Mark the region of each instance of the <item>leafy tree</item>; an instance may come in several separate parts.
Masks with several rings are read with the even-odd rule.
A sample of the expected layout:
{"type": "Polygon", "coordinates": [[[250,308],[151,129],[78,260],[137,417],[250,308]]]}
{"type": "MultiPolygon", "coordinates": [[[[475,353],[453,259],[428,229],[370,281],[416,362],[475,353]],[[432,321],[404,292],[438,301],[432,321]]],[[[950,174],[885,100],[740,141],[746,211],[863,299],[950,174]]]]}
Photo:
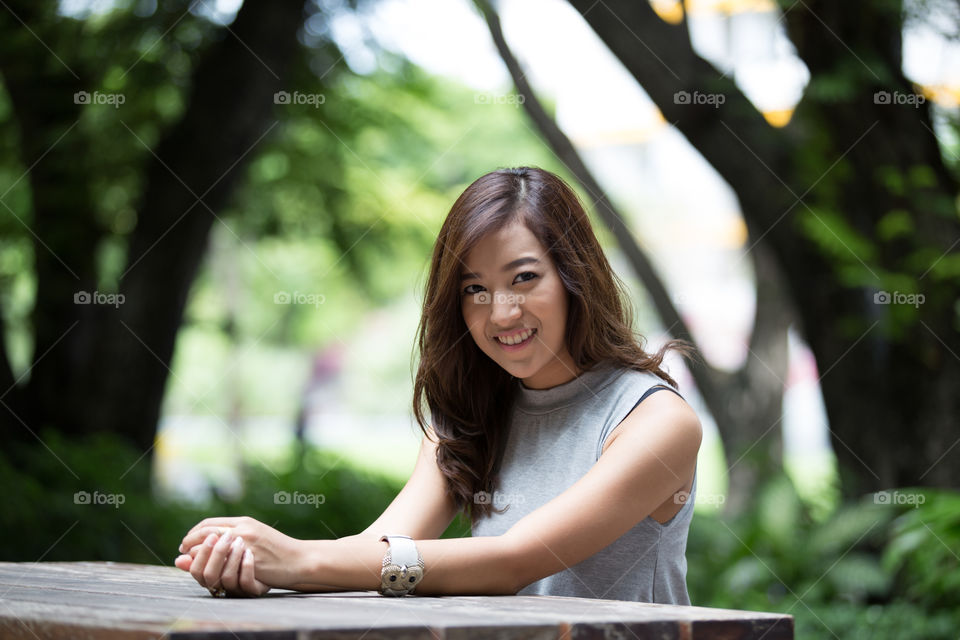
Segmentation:
{"type": "Polygon", "coordinates": [[[667,119],[677,127],[738,194],[751,242],[771,247],[801,321],[803,333],[818,361],[834,450],[840,463],[842,492],[848,496],[895,486],[958,486],[960,462],[956,416],[960,414],[960,269],[960,221],[957,209],[956,156],[938,146],[929,103],[921,99],[901,70],[901,46],[905,12],[901,1],[888,0],[869,3],[781,2],[788,34],[812,79],[788,126],[778,130],[769,125],[731,80],[694,52],[685,19],[674,25],[661,20],[647,2],[570,0],[573,5],[642,86],[667,119]],[[698,104],[676,99],[679,92],[723,94],[722,104],[698,104]]]}
{"type": "Polygon", "coordinates": [[[245,2],[231,27],[218,28],[191,13],[186,3],[167,3],[146,19],[131,11],[115,10],[100,20],[79,20],[57,14],[57,2],[10,2],[0,16],[0,68],[12,115],[4,128],[17,127],[20,161],[27,171],[4,220],[5,227],[25,226],[31,233],[37,293],[30,319],[34,356],[27,384],[16,384],[6,351],[0,349],[0,384],[6,392],[0,424],[5,438],[28,438],[45,424],[72,434],[103,429],[128,434],[146,450],[152,443],[177,328],[212,225],[233,192],[252,151],[272,130],[273,97],[294,60],[297,31],[306,13],[303,3],[245,2]],[[124,254],[120,273],[103,274],[101,264],[110,252],[124,254]],[[160,82],[170,72],[173,82],[160,82]]]}
{"type": "MultiPolygon", "coordinates": [[[[0,342],[0,432],[6,438],[36,443],[45,427],[73,436],[103,431],[128,435],[142,451],[151,448],[184,322],[208,340],[314,347],[355,326],[362,312],[394,298],[426,264],[435,233],[456,192],[483,172],[509,163],[555,167],[549,153],[529,134],[512,106],[481,104],[476,91],[434,79],[404,60],[378,50],[381,69],[365,75],[354,72],[331,37],[329,23],[340,12],[359,11],[358,3],[245,1],[232,23],[222,24],[203,13],[203,3],[120,4],[104,14],[62,15],[56,2],[10,2],[0,12],[0,205],[0,309],[7,339],[0,342]],[[330,297],[320,316],[299,305],[275,306],[273,296],[299,288],[330,297]]],[[[208,355],[180,353],[186,363],[208,355]]]]}

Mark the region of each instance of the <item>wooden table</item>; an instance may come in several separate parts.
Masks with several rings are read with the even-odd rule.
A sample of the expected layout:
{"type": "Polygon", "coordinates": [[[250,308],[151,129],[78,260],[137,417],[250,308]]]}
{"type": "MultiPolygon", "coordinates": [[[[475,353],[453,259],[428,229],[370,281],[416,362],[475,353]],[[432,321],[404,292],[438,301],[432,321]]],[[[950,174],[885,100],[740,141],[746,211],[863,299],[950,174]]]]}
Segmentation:
{"type": "Polygon", "coordinates": [[[213,598],[187,574],[173,567],[102,562],[71,562],[67,563],[0,563],[0,638],[259,638],[301,640],[326,638],[380,640],[479,638],[521,638],[531,640],[563,638],[680,639],[708,638],[774,640],[793,638],[793,616],[758,612],[549,596],[479,596],[386,598],[372,591],[307,594],[280,590],[256,599],[213,598]]]}

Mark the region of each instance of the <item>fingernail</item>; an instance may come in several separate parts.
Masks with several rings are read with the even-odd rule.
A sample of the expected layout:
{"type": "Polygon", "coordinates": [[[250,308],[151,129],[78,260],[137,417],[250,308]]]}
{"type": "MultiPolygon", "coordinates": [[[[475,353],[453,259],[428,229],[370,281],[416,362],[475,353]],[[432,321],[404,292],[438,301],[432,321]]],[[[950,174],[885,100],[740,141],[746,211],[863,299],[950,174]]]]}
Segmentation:
{"type": "Polygon", "coordinates": [[[242,547],[243,543],[243,538],[238,536],[235,540],[234,539],[233,546],[234,548],[238,548],[242,547]]]}
{"type": "Polygon", "coordinates": [[[217,538],[216,534],[211,533],[208,536],[205,540],[204,544],[211,547],[213,546],[215,541],[217,538]]]}
{"type": "Polygon", "coordinates": [[[250,549],[246,549],[244,553],[244,560],[252,562],[253,560],[253,554],[251,550],[250,549]]]}
{"type": "Polygon", "coordinates": [[[228,531],[220,538],[216,546],[220,550],[227,548],[229,544],[232,537],[232,533],[228,531]]]}
{"type": "Polygon", "coordinates": [[[183,544],[181,543],[178,548],[178,550],[180,553],[184,553],[184,551],[183,544]]]}

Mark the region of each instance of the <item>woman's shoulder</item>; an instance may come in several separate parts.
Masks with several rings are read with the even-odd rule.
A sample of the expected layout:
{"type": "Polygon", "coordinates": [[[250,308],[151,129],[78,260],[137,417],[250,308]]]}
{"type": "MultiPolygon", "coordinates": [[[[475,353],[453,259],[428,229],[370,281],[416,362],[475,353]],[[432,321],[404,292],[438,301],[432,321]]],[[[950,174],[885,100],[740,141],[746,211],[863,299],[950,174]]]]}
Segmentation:
{"type": "Polygon", "coordinates": [[[669,387],[673,389],[674,387],[665,377],[653,371],[641,369],[637,366],[628,365],[618,362],[611,362],[608,366],[612,368],[615,372],[614,378],[623,386],[635,387],[643,387],[643,391],[652,386],[661,385],[669,387]]]}

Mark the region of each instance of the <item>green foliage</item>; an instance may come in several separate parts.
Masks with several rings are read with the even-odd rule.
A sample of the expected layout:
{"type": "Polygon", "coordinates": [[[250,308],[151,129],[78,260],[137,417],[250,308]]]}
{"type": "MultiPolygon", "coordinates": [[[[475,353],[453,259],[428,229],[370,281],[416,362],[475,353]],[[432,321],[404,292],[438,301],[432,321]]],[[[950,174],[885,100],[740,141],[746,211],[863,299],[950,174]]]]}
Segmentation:
{"type": "MultiPolygon", "coordinates": [[[[178,340],[164,412],[221,413],[233,405],[235,385],[216,383],[231,370],[243,388],[243,410],[292,415],[310,365],[305,350],[332,343],[345,346],[353,343],[371,313],[419,294],[437,230],[459,192],[480,175],[498,167],[532,163],[556,171],[559,165],[525,122],[523,109],[502,102],[478,100],[476,91],[430,75],[406,63],[393,72],[376,71],[368,75],[345,74],[324,80],[322,105],[276,105],[278,123],[272,135],[262,142],[232,203],[212,230],[210,250],[194,284],[178,340]],[[280,292],[316,295],[323,303],[277,305],[273,297],[280,292]]],[[[412,330],[394,348],[403,355],[402,379],[408,379],[412,330]]],[[[288,90],[306,92],[310,78],[297,78],[288,90]]]]}
{"type": "Polygon", "coordinates": [[[754,508],[735,519],[697,514],[692,523],[687,547],[688,585],[693,605],[784,612],[795,616],[797,637],[822,637],[831,633],[842,638],[954,637],[960,610],[956,551],[960,538],[960,495],[954,492],[909,491],[870,495],[858,502],[844,505],[820,523],[814,520],[785,475],[760,488],[754,508]],[[883,495],[927,496],[920,506],[897,504],[883,495]]]}
{"type": "MultiPolygon", "coordinates": [[[[297,538],[328,539],[359,533],[377,518],[402,487],[394,480],[360,471],[330,452],[307,451],[302,463],[275,475],[261,467],[247,468],[245,478],[246,494],[236,502],[217,495],[204,507],[155,498],[151,487],[150,456],[141,453],[116,436],[102,434],[81,440],[68,440],[53,430],[42,434],[44,445],[13,445],[0,452],[0,482],[8,489],[0,517],[0,559],[7,561],[38,561],[103,560],[172,565],[181,537],[204,517],[249,515],[297,538]],[[284,504],[277,492],[314,496],[323,495],[322,499],[302,498],[284,504]],[[91,497],[85,504],[82,491],[91,497]]],[[[445,536],[469,534],[469,525],[458,517],[445,536]]]]}
{"type": "MultiPolygon", "coordinates": [[[[306,29],[290,73],[283,76],[283,91],[323,95],[323,104],[276,104],[272,131],[244,156],[249,162],[229,204],[216,212],[209,248],[191,290],[178,339],[164,408],[222,414],[234,399],[219,382],[228,368],[262,388],[278,384],[277,363],[301,374],[285,388],[298,390],[309,366],[307,350],[335,342],[349,343],[371,311],[407,297],[421,281],[438,228],[457,194],[478,176],[500,166],[535,164],[557,171],[560,167],[515,104],[478,99],[477,91],[438,77],[382,51],[380,68],[365,76],[348,68],[328,29],[306,29]],[[274,295],[283,292],[322,296],[323,304],[274,304],[274,295]],[[196,389],[211,390],[198,404],[196,389]]],[[[89,223],[104,234],[95,248],[98,290],[115,291],[128,264],[128,245],[144,195],[146,167],[155,162],[152,151],[184,113],[190,97],[192,76],[204,55],[227,32],[184,2],[160,3],[150,10],[122,1],[108,8],[72,17],[45,15],[43,28],[73,44],[60,53],[82,78],[85,91],[124,95],[122,106],[86,104],[71,135],[89,142],[71,165],[77,167],[94,215],[89,223]]],[[[4,85],[0,81],[0,180],[10,188],[3,201],[18,215],[0,216],[0,306],[14,378],[27,371],[30,364],[36,287],[32,252],[45,250],[32,234],[31,187],[20,154],[20,132],[4,85]]],[[[309,7],[308,25],[327,25],[336,13],[354,10],[351,4],[325,3],[309,7]]],[[[291,391],[266,408],[277,414],[292,415],[291,391]]],[[[68,231],[77,220],[72,204],[54,228],[68,231]]],[[[22,43],[23,50],[43,49],[28,32],[22,43]]],[[[212,215],[199,203],[189,215],[212,215]]]]}
{"type": "Polygon", "coordinates": [[[907,196],[907,191],[906,182],[898,167],[887,165],[882,165],[875,168],[875,173],[878,180],[886,189],[891,196],[907,196]]]}
{"type": "MultiPolygon", "coordinates": [[[[836,313],[823,319],[834,331],[855,339],[876,323],[878,338],[891,343],[909,341],[924,321],[929,326],[942,326],[944,317],[950,317],[957,300],[955,283],[960,273],[960,259],[951,248],[959,210],[955,183],[946,175],[937,158],[928,156],[927,132],[937,136],[946,169],[956,171],[956,156],[950,152],[956,142],[957,120],[955,115],[939,116],[939,109],[906,109],[895,114],[903,127],[913,117],[918,125],[911,137],[873,146],[869,139],[881,130],[869,132],[880,121],[872,118],[854,133],[849,130],[854,114],[871,101],[877,104],[877,90],[909,92],[897,70],[878,57],[873,44],[852,40],[847,43],[856,56],[841,56],[828,62],[821,60],[810,79],[791,125],[803,142],[791,159],[791,188],[803,196],[793,216],[797,231],[823,256],[832,273],[818,285],[836,313]],[[922,303],[876,303],[872,296],[880,292],[922,296],[922,303]]],[[[890,11],[891,24],[903,19],[899,3],[885,3],[882,8],[874,6],[875,16],[890,11]]]]}
{"type": "MultiPolygon", "coordinates": [[[[821,637],[828,633],[845,638],[954,637],[960,607],[956,548],[960,548],[960,496],[955,492],[927,490],[899,491],[917,506],[904,505],[876,494],[840,508],[822,523],[814,521],[785,475],[761,487],[754,509],[734,520],[698,513],[691,526],[687,549],[688,583],[693,604],[701,606],[784,612],[795,616],[797,637],[821,637]]],[[[400,483],[357,470],[330,453],[311,449],[303,455],[302,462],[276,474],[258,466],[245,469],[245,495],[235,502],[217,495],[204,508],[156,499],[151,492],[148,460],[118,437],[102,435],[75,442],[48,431],[41,445],[7,447],[0,456],[0,480],[9,490],[0,521],[2,561],[108,560],[171,565],[181,536],[203,517],[249,515],[297,538],[326,539],[354,534],[368,527],[400,490],[400,483]],[[74,494],[97,491],[102,503],[79,504],[74,494]],[[104,504],[103,496],[123,496],[122,504],[104,504]],[[282,493],[301,496],[286,501],[282,493]]],[[[443,537],[469,536],[469,522],[460,515],[443,537]]]]}
{"type": "MultiPolygon", "coordinates": [[[[960,280],[960,253],[951,254],[938,256],[937,259],[927,262],[932,265],[929,272],[933,279],[943,281],[950,281],[955,282],[960,280]]],[[[956,302],[960,302],[959,297],[956,302]]]]}
{"type": "Polygon", "coordinates": [[[807,208],[798,216],[802,226],[807,235],[820,245],[822,249],[838,262],[845,263],[868,263],[874,261],[877,255],[876,247],[870,239],[851,225],[840,212],[821,208],[807,208]]]}
{"type": "MultiPolygon", "coordinates": [[[[924,313],[948,304],[942,294],[955,298],[955,289],[935,289],[931,284],[945,281],[960,274],[960,255],[947,253],[939,246],[921,245],[916,241],[918,213],[900,207],[890,209],[873,224],[874,230],[862,231],[854,227],[851,221],[840,212],[828,208],[812,207],[798,214],[798,222],[804,234],[816,244],[830,259],[838,282],[849,290],[851,296],[865,297],[876,313],[851,317],[836,325],[853,338],[860,335],[880,316],[879,330],[890,339],[902,339],[909,335],[924,313]],[[887,301],[879,303],[872,299],[877,294],[887,301]]],[[[915,203],[918,196],[913,191],[930,179],[929,168],[919,166],[905,176],[893,171],[877,170],[883,181],[894,193],[909,192],[915,203]]]]}
{"type": "Polygon", "coordinates": [[[908,509],[893,522],[892,539],[884,552],[883,563],[888,570],[902,572],[905,595],[914,601],[931,608],[960,608],[960,510],[960,496],[955,492],[943,490],[926,489],[915,493],[924,497],[924,502],[913,509],[908,509]]]}
{"type": "Polygon", "coordinates": [[[40,434],[43,444],[8,446],[0,456],[0,480],[9,490],[2,514],[0,533],[3,559],[19,561],[58,560],[121,560],[150,563],[172,563],[177,545],[174,540],[199,519],[200,512],[155,502],[150,496],[149,456],[138,461],[139,453],[116,436],[99,435],[78,443],[68,440],[55,431],[46,431],[40,434]],[[82,505],[80,492],[87,492],[91,502],[82,505]]]}
{"type": "Polygon", "coordinates": [[[923,638],[927,640],[956,638],[957,616],[948,611],[930,612],[922,607],[904,601],[895,601],[888,604],[863,605],[840,602],[799,607],[790,613],[795,616],[795,638],[841,638],[845,640],[900,640],[906,638],[923,638]]]}
{"type": "Polygon", "coordinates": [[[898,237],[907,237],[916,229],[909,211],[902,209],[894,209],[886,213],[877,223],[877,232],[879,237],[884,241],[888,241],[898,237]]]}

